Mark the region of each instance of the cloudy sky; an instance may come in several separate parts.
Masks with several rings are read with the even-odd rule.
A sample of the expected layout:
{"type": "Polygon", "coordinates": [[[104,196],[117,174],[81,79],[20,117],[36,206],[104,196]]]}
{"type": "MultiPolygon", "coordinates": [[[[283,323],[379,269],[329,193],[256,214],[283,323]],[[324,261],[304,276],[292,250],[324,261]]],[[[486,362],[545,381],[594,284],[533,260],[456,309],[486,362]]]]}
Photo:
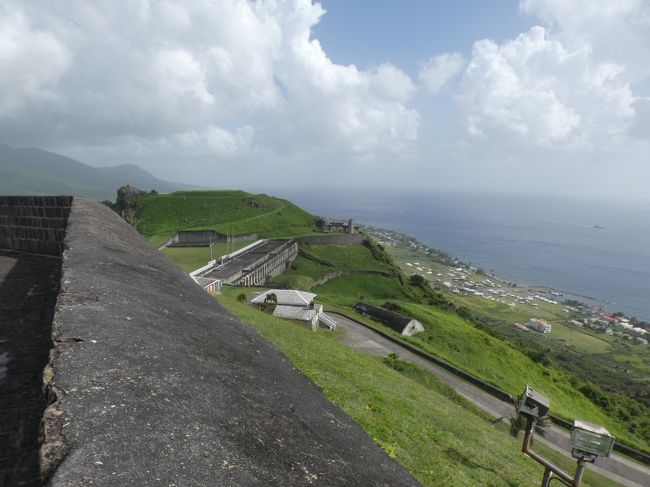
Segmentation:
{"type": "Polygon", "coordinates": [[[280,0],[57,0],[0,0],[0,144],[47,148],[95,165],[136,163],[162,178],[205,185],[269,191],[296,183],[308,187],[336,185],[433,189],[451,189],[648,197],[650,176],[650,0],[566,0],[476,1],[280,0]]]}

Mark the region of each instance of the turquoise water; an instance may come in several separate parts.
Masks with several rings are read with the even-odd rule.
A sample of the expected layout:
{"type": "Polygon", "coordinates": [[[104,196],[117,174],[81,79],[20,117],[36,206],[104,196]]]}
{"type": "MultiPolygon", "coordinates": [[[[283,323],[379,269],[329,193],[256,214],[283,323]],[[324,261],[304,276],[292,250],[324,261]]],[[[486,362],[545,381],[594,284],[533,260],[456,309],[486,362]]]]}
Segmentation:
{"type": "Polygon", "coordinates": [[[337,218],[354,218],[361,222],[406,233],[433,247],[448,251],[463,261],[494,271],[497,275],[522,284],[543,285],[606,301],[606,310],[618,311],[650,321],[650,207],[646,206],[571,199],[467,194],[370,191],[337,191],[282,192],[282,195],[315,214],[337,218]]]}

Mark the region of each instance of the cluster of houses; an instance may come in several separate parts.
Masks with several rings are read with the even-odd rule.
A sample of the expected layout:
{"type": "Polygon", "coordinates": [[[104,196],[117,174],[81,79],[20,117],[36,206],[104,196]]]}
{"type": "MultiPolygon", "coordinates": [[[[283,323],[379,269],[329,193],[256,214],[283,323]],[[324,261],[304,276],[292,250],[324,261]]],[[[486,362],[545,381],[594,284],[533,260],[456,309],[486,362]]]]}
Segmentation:
{"type": "MultiPolygon", "coordinates": [[[[527,305],[533,308],[537,308],[540,301],[552,304],[559,304],[556,300],[543,295],[526,288],[517,289],[502,281],[494,277],[486,277],[478,281],[471,280],[469,274],[478,270],[471,267],[469,269],[462,267],[452,267],[444,273],[437,273],[436,278],[445,288],[457,294],[478,296],[488,300],[502,303],[512,307],[518,305],[527,305]]],[[[561,296],[561,293],[551,292],[551,296],[561,296]]]]}
{"type": "Polygon", "coordinates": [[[601,309],[597,307],[586,310],[567,306],[572,311],[579,311],[584,313],[588,313],[591,317],[586,317],[579,320],[575,319],[569,320],[569,324],[576,327],[583,327],[591,329],[597,332],[615,336],[630,341],[640,344],[647,345],[649,340],[644,337],[650,333],[647,330],[631,323],[629,318],[622,316],[615,316],[602,311],[601,309]]]}

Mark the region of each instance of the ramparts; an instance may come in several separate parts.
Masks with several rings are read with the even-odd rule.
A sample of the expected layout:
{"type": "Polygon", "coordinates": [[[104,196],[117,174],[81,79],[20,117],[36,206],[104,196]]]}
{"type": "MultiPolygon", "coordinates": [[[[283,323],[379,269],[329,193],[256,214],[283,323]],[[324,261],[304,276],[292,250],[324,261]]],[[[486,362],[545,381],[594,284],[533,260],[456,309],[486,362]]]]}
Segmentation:
{"type": "Polygon", "coordinates": [[[51,478],[48,485],[212,485],[235,486],[362,485],[385,486],[418,485],[415,480],[372,442],[359,426],[334,405],[273,346],[227,311],[109,209],[91,201],[74,199],[70,216],[63,262],[62,288],[57,305],[52,389],[59,391],[59,400],[50,408],[45,423],[51,453],[68,453],[51,478]]]}
{"type": "Polygon", "coordinates": [[[0,196],[0,248],[46,255],[60,256],[62,252],[66,225],[72,198],[65,196],[0,196]]]}
{"type": "Polygon", "coordinates": [[[49,354],[52,347],[52,322],[60,283],[61,261],[67,217],[70,211],[71,197],[0,197],[0,485],[38,486],[42,484],[42,472],[52,458],[41,458],[40,452],[43,414],[53,394],[47,386],[49,354]]]}

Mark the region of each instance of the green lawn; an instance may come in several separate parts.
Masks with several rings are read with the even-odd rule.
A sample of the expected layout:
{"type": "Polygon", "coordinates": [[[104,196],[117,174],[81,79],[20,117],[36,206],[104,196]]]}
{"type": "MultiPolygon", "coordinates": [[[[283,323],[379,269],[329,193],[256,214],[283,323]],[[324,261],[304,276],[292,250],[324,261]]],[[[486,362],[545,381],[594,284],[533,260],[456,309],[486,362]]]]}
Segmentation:
{"type": "MultiPolygon", "coordinates": [[[[211,259],[211,254],[213,259],[217,259],[221,256],[227,253],[227,243],[212,244],[212,254],[209,247],[167,247],[161,250],[166,255],[180,267],[188,273],[207,264],[211,259]]],[[[234,242],[234,249],[237,250],[253,242],[253,240],[234,242]]],[[[232,252],[232,244],[228,244],[231,252],[232,252]]]]}
{"type": "Polygon", "coordinates": [[[398,279],[375,275],[345,275],[331,280],[324,284],[314,287],[311,291],[319,295],[319,299],[325,302],[342,306],[354,306],[357,302],[367,300],[384,303],[381,301],[399,299],[409,299],[412,295],[408,287],[400,285],[398,279]]]}
{"type": "MultiPolygon", "coordinates": [[[[542,468],[520,452],[521,439],[516,440],[508,435],[502,425],[495,424],[426,371],[412,367],[399,371],[377,358],[357,353],[336,342],[336,334],[322,329],[315,333],[305,326],[294,322],[278,319],[239,302],[228,295],[221,295],[219,301],[281,349],[299,369],[314,381],[330,399],[360,424],[376,443],[406,468],[425,486],[475,486],[479,485],[502,486],[537,485],[541,480],[542,468]]],[[[589,471],[584,485],[602,487],[615,485],[589,471]]],[[[563,467],[571,469],[572,461],[559,458],[563,467]]]]}
{"type": "Polygon", "coordinates": [[[371,251],[363,245],[313,245],[305,244],[300,247],[306,253],[329,263],[334,267],[339,269],[362,270],[370,270],[390,272],[391,266],[385,262],[382,262],[375,259],[371,251]]]}
{"type": "Polygon", "coordinates": [[[219,232],[239,234],[258,233],[261,237],[295,236],[313,233],[313,224],[316,218],[288,201],[261,194],[250,194],[243,191],[183,191],[162,195],[148,195],[139,200],[141,208],[137,215],[139,231],[153,242],[159,244],[179,230],[204,229],[212,229],[219,232]],[[249,203],[254,199],[255,205],[249,203]]]}
{"type": "Polygon", "coordinates": [[[336,269],[326,266],[305,258],[299,255],[294,261],[289,268],[280,275],[272,280],[271,286],[284,287],[303,290],[310,290],[314,284],[315,280],[336,269]]]}
{"type": "Polygon", "coordinates": [[[604,353],[608,351],[609,347],[609,343],[605,340],[584,332],[579,328],[574,327],[560,323],[552,323],[552,332],[547,336],[551,339],[560,341],[564,344],[575,347],[580,352],[593,354],[598,353],[604,353]]]}

